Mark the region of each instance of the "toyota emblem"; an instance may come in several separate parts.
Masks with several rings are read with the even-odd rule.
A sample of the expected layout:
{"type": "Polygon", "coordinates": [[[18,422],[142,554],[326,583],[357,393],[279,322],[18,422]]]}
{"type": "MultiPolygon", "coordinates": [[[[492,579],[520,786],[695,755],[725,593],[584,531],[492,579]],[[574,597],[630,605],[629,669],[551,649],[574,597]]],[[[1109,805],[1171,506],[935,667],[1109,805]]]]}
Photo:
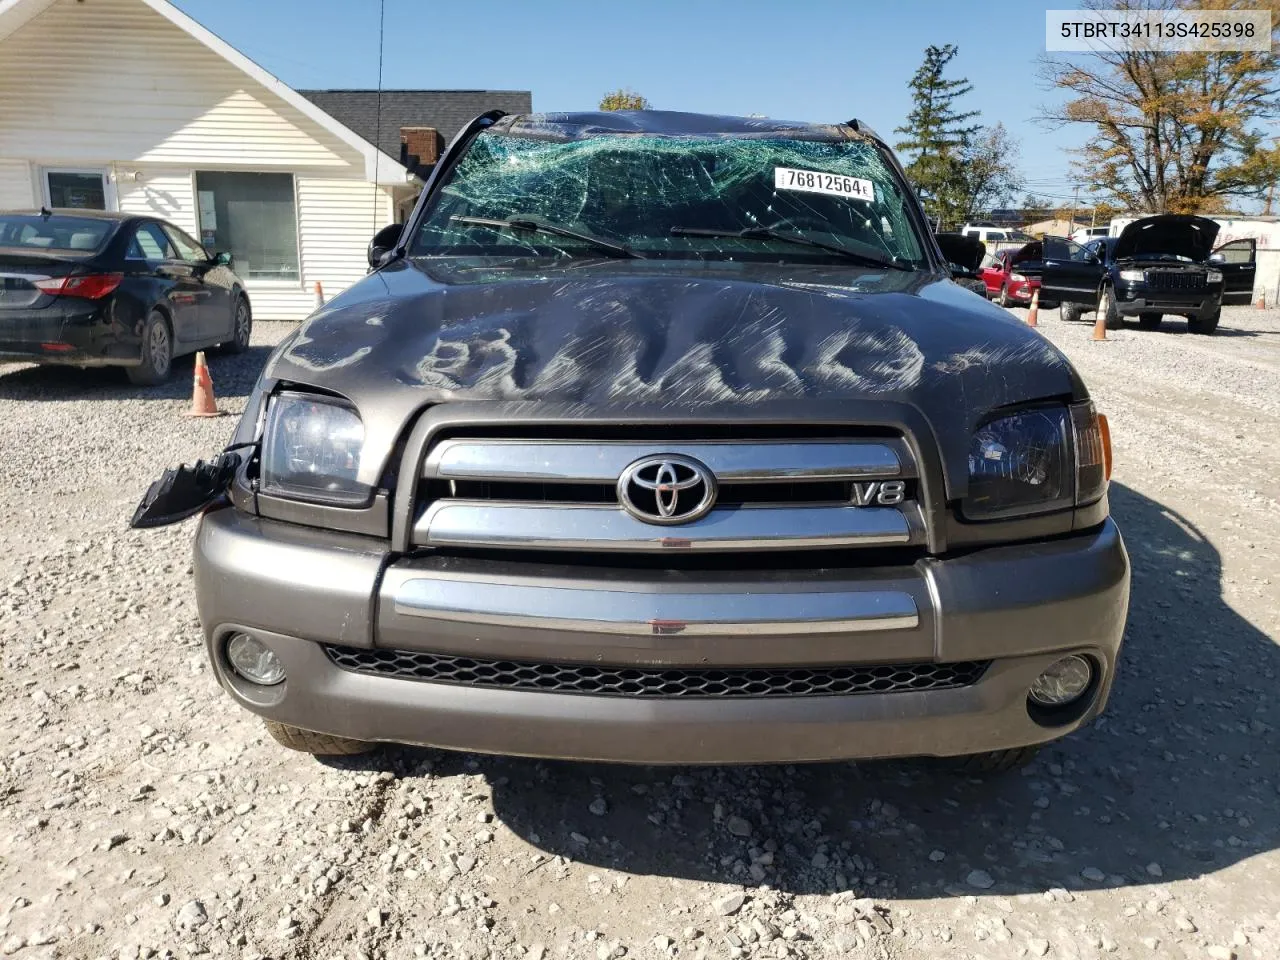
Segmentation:
{"type": "Polygon", "coordinates": [[[620,503],[631,516],[646,523],[665,525],[690,523],[704,516],[714,505],[717,487],[715,477],[705,465],[689,457],[670,454],[643,458],[628,465],[619,478],[617,490],[620,503]]]}

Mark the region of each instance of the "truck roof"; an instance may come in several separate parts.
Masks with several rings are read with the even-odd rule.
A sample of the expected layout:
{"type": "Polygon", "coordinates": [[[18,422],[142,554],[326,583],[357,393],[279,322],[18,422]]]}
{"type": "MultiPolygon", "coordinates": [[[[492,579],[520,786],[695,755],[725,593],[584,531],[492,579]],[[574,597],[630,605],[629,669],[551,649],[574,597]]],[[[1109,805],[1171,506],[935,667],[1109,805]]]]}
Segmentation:
{"type": "Polygon", "coordinates": [[[725,116],[662,110],[537,113],[501,117],[490,129],[495,132],[518,136],[566,140],[613,134],[704,137],[718,136],[776,138],[780,136],[796,139],[834,141],[878,137],[865,125],[856,120],[831,124],[779,120],[770,118],[725,116]]]}

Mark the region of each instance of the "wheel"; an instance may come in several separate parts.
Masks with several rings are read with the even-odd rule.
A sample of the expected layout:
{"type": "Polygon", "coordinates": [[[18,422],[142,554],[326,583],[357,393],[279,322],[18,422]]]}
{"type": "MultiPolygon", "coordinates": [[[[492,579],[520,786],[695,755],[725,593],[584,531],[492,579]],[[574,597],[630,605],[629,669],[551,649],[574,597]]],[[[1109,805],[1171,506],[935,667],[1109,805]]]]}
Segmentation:
{"type": "Polygon", "coordinates": [[[1155,330],[1159,328],[1163,318],[1162,314],[1154,313],[1144,313],[1139,316],[1139,325],[1142,330],[1155,330]]]}
{"type": "Polygon", "coordinates": [[[228,354],[239,354],[245,352],[249,347],[252,329],[252,319],[250,307],[247,297],[242,293],[238,293],[233,308],[233,315],[234,319],[232,340],[221,344],[221,350],[228,354]]]}
{"type": "Polygon", "coordinates": [[[1064,322],[1076,322],[1080,320],[1082,312],[1080,304],[1063,302],[1059,305],[1060,319],[1064,322]]]}
{"type": "Polygon", "coordinates": [[[150,314],[143,331],[142,340],[142,362],[138,366],[126,368],[129,379],[132,383],[139,385],[152,385],[161,383],[168,379],[171,369],[173,354],[172,336],[167,318],[159,310],[153,310],[150,314]]]}
{"type": "Polygon", "coordinates": [[[1194,334],[1209,335],[1213,334],[1218,327],[1221,316],[1221,310],[1220,308],[1208,317],[1200,318],[1194,317],[1188,318],[1188,328],[1189,332],[1194,334]]]}
{"type": "Polygon", "coordinates": [[[1039,745],[1001,750],[964,756],[956,758],[956,772],[972,775],[985,775],[1002,773],[1023,767],[1038,755],[1039,745]]]}
{"type": "Polygon", "coordinates": [[[363,754],[376,749],[377,745],[369,742],[323,734],[270,720],[264,720],[265,729],[275,741],[286,748],[318,756],[344,756],[363,754]]]}
{"type": "Polygon", "coordinates": [[[1002,284],[997,300],[998,305],[1002,307],[1007,308],[1011,305],[1011,301],[1009,297],[1007,284],[1002,284]]]}
{"type": "Polygon", "coordinates": [[[1105,325],[1107,329],[1119,329],[1123,323],[1115,303],[1113,292],[1109,286],[1104,286],[1100,292],[1097,307],[1097,312],[1105,317],[1105,325]]]}

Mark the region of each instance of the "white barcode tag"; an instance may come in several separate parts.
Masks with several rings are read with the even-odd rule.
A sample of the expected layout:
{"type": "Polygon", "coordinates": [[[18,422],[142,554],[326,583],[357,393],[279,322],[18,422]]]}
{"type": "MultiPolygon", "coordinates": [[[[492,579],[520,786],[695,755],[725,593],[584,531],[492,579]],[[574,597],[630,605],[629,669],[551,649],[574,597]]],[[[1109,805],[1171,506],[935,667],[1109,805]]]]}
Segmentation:
{"type": "Polygon", "coordinates": [[[843,175],[781,167],[775,167],[775,188],[847,197],[868,201],[874,201],[874,186],[869,180],[843,175]]]}

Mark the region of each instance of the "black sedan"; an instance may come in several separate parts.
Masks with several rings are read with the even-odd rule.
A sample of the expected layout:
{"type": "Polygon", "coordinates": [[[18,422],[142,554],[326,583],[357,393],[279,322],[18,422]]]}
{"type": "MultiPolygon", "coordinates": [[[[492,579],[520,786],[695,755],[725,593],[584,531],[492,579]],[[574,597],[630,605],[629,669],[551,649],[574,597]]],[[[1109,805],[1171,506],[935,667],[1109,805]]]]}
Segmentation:
{"type": "Polygon", "coordinates": [[[123,366],[134,384],[156,384],[168,378],[174,357],[218,345],[235,354],[248,348],[251,330],[250,301],[226,254],[212,255],[183,231],[168,222],[149,217],[99,211],[47,210],[0,213],[0,360],[87,366],[123,366]]]}

